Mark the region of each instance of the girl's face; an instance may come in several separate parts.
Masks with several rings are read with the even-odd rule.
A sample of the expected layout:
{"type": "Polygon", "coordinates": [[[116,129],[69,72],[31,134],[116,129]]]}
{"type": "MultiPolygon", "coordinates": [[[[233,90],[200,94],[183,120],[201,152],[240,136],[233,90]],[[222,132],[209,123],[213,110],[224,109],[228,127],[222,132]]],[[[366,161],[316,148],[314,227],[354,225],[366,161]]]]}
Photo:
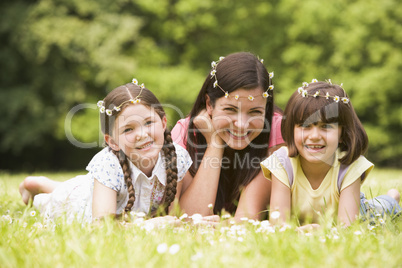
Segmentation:
{"type": "Polygon", "coordinates": [[[115,151],[122,150],[131,161],[135,165],[146,174],[150,175],[157,160],[161,149],[164,143],[164,133],[166,126],[166,117],[160,118],[153,108],[139,104],[130,104],[122,110],[115,121],[112,137],[108,138],[107,142],[115,151]]]}
{"type": "Polygon", "coordinates": [[[220,138],[231,148],[237,150],[241,150],[248,146],[262,131],[264,126],[265,115],[266,99],[262,97],[263,91],[260,87],[251,90],[239,89],[231,92],[229,98],[222,97],[216,100],[214,108],[210,102],[208,97],[207,100],[207,110],[212,119],[213,126],[220,138]],[[254,96],[254,100],[250,101],[248,98],[249,95],[254,96]],[[236,95],[240,96],[236,101],[236,95]]]}
{"type": "Polygon", "coordinates": [[[306,161],[310,163],[325,163],[329,165],[333,164],[335,153],[338,147],[340,140],[342,128],[336,123],[328,123],[318,122],[316,123],[307,125],[295,125],[294,130],[294,139],[296,147],[302,159],[301,162],[306,161]]]}

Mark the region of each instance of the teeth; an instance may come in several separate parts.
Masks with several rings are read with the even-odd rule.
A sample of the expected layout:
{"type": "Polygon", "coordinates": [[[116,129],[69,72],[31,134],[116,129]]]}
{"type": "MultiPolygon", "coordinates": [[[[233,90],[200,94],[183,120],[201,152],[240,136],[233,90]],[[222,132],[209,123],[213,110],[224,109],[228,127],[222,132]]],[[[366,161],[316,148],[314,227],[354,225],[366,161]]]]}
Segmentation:
{"type": "Polygon", "coordinates": [[[229,131],[231,134],[237,137],[243,137],[247,135],[249,133],[245,132],[247,133],[237,133],[230,131],[229,131]]]}
{"type": "Polygon", "coordinates": [[[315,149],[320,149],[324,147],[325,146],[316,145],[312,145],[314,146],[307,146],[308,148],[315,149]]]}
{"type": "Polygon", "coordinates": [[[139,149],[143,149],[151,146],[152,144],[153,143],[149,143],[147,144],[143,145],[145,146],[137,147],[139,149]]]}

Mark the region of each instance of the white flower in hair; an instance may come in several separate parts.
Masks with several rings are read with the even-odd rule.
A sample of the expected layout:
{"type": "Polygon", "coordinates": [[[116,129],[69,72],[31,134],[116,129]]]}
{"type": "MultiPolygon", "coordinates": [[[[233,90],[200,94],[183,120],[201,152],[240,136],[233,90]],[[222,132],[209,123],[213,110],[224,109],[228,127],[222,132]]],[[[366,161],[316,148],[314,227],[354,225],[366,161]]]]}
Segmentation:
{"type": "Polygon", "coordinates": [[[112,114],[112,110],[108,109],[106,109],[106,114],[109,116],[113,115],[112,114]]]}
{"type": "Polygon", "coordinates": [[[212,75],[210,76],[215,76],[216,72],[216,71],[217,70],[213,69],[210,74],[212,75]]]}
{"type": "Polygon", "coordinates": [[[269,88],[271,90],[273,90],[274,89],[274,85],[270,85],[269,88]]]}
{"type": "Polygon", "coordinates": [[[225,94],[225,98],[228,98],[229,96],[229,94],[226,90],[225,94]]]}
{"type": "Polygon", "coordinates": [[[251,102],[252,101],[254,100],[254,97],[251,95],[249,95],[248,98],[251,102]]]}
{"type": "Polygon", "coordinates": [[[264,92],[263,95],[264,98],[268,98],[269,96],[270,95],[266,92],[264,92]]]}
{"type": "Polygon", "coordinates": [[[219,56],[219,61],[221,61],[226,57],[222,56],[220,58],[219,56]]]}
{"type": "Polygon", "coordinates": [[[119,107],[115,106],[114,109],[114,110],[118,112],[122,109],[119,107]]]}
{"type": "Polygon", "coordinates": [[[319,81],[316,79],[312,79],[312,83],[315,83],[319,81]]]}
{"type": "Polygon", "coordinates": [[[101,108],[100,106],[100,111],[101,113],[105,113],[105,109],[106,110],[104,106],[102,106],[101,108]]]}
{"type": "Polygon", "coordinates": [[[349,103],[349,99],[346,97],[344,97],[341,99],[343,103],[348,104],[349,103]]]}
{"type": "Polygon", "coordinates": [[[326,99],[329,99],[330,96],[328,91],[326,94],[326,99]]]}
{"type": "Polygon", "coordinates": [[[100,109],[103,105],[104,107],[104,101],[101,100],[97,102],[97,105],[100,109]]]}
{"type": "Polygon", "coordinates": [[[211,67],[214,68],[217,66],[217,63],[214,61],[211,62],[211,67]]]}
{"type": "Polygon", "coordinates": [[[269,74],[269,78],[273,78],[274,76],[274,72],[270,72],[269,74]]]}
{"type": "Polygon", "coordinates": [[[142,89],[146,86],[144,84],[143,82],[140,86],[142,89]]]}
{"type": "Polygon", "coordinates": [[[340,97],[336,95],[333,99],[335,102],[339,102],[340,98],[340,97]]]}
{"type": "Polygon", "coordinates": [[[313,96],[315,99],[319,94],[321,92],[318,91],[317,90],[313,96]]]}
{"type": "Polygon", "coordinates": [[[133,84],[138,85],[138,80],[134,78],[133,77],[132,82],[133,84]]]}
{"type": "Polygon", "coordinates": [[[298,93],[301,94],[302,94],[302,93],[304,89],[303,87],[299,87],[298,89],[298,93]]]}
{"type": "Polygon", "coordinates": [[[218,82],[216,80],[213,84],[213,87],[216,88],[218,84],[218,82]]]}
{"type": "Polygon", "coordinates": [[[308,97],[308,91],[303,89],[302,93],[302,97],[308,97]]]}
{"type": "Polygon", "coordinates": [[[239,95],[235,95],[235,99],[238,100],[239,99],[239,95]]]}
{"type": "Polygon", "coordinates": [[[263,65],[264,62],[264,59],[260,59],[260,61],[263,65]]]}
{"type": "Polygon", "coordinates": [[[303,82],[302,85],[304,87],[308,87],[309,85],[309,83],[305,82],[303,82]]]}

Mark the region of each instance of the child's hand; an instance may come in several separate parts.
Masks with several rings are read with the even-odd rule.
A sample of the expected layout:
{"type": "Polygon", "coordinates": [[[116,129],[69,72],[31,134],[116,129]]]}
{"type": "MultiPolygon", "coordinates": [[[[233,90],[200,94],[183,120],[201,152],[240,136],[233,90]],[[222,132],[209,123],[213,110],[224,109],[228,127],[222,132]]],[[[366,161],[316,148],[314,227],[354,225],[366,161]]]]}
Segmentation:
{"type": "Polygon", "coordinates": [[[181,224],[181,222],[177,217],[173,216],[163,216],[159,217],[156,217],[145,221],[144,223],[147,224],[152,224],[156,227],[163,225],[167,225],[167,224],[171,225],[176,226],[181,224]]]}
{"type": "Polygon", "coordinates": [[[214,128],[212,124],[212,119],[210,115],[208,113],[206,109],[203,109],[194,119],[194,124],[197,128],[202,134],[205,138],[208,145],[212,145],[216,146],[220,148],[223,144],[224,146],[224,141],[217,135],[217,131],[214,128]]]}

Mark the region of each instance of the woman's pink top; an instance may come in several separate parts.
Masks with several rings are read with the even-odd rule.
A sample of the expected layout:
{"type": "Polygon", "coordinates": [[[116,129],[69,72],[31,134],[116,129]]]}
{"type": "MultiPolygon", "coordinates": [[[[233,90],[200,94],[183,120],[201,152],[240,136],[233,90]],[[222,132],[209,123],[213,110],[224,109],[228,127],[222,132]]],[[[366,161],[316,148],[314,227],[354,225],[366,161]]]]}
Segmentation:
{"type": "MultiPolygon", "coordinates": [[[[186,137],[189,123],[190,119],[191,118],[187,117],[179,120],[174,127],[171,132],[173,141],[178,144],[185,148],[186,148],[186,143],[187,139],[186,137]]],[[[272,127],[269,139],[269,148],[276,146],[276,145],[284,143],[284,141],[281,134],[281,125],[282,117],[283,116],[278,113],[274,112],[274,114],[272,120],[272,127]]]]}

